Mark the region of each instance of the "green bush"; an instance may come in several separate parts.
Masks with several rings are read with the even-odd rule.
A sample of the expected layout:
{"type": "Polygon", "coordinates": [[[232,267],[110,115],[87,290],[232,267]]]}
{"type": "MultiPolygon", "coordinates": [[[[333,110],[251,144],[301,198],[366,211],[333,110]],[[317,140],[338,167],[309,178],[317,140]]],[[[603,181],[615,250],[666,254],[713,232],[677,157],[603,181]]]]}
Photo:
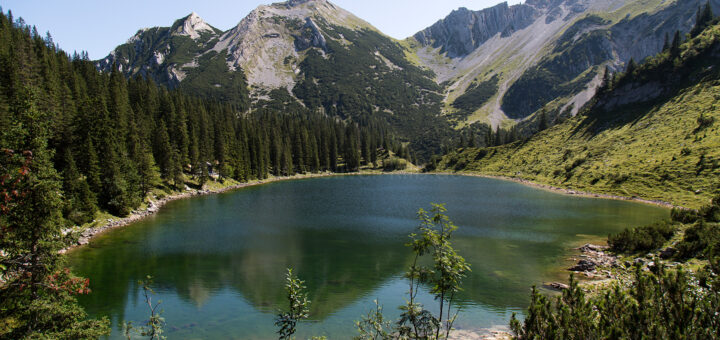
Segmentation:
{"type": "Polygon", "coordinates": [[[702,220],[686,230],[683,240],[677,245],[678,253],[678,257],[682,259],[687,259],[695,257],[703,257],[708,258],[715,256],[720,249],[720,225],[708,223],[702,220]]]}
{"type": "Polygon", "coordinates": [[[386,159],[383,163],[383,171],[388,171],[386,172],[394,171],[398,171],[405,170],[407,167],[407,161],[403,159],[400,159],[396,157],[391,157],[393,158],[386,159]]]}
{"type": "Polygon", "coordinates": [[[646,226],[626,229],[620,233],[608,236],[608,242],[612,250],[624,253],[634,253],[654,250],[660,247],[672,237],[676,230],[676,226],[667,221],[663,221],[646,226]]]}
{"type": "Polygon", "coordinates": [[[712,201],[710,205],[701,208],[699,212],[700,216],[702,216],[706,221],[713,222],[720,222],[720,196],[716,196],[712,201]]]}
{"type": "Polygon", "coordinates": [[[517,339],[717,339],[720,332],[720,324],[717,316],[720,312],[720,295],[718,289],[720,284],[715,273],[709,276],[706,286],[701,288],[694,286],[694,277],[681,270],[674,271],[666,270],[661,265],[652,273],[643,272],[638,265],[635,272],[634,283],[627,288],[617,285],[603,294],[588,297],[571,276],[569,289],[563,291],[562,295],[554,299],[541,295],[533,288],[532,300],[524,321],[520,322],[513,314],[510,325],[517,339]]]}
{"type": "Polygon", "coordinates": [[[688,224],[696,222],[700,217],[696,211],[687,209],[677,208],[673,208],[671,212],[671,219],[675,222],[679,222],[684,224],[688,224]]]}

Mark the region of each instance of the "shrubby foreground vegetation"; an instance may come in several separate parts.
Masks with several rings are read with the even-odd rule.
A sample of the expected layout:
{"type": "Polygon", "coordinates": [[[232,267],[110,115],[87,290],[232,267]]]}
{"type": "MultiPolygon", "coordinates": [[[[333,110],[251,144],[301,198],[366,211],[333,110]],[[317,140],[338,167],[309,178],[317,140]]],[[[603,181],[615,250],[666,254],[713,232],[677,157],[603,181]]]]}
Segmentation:
{"type": "Polygon", "coordinates": [[[609,288],[589,295],[571,275],[569,288],[556,298],[544,297],[534,288],[532,292],[532,300],[524,321],[513,318],[510,326],[519,339],[717,339],[720,333],[720,223],[720,195],[698,213],[688,212],[697,218],[689,224],[687,219],[680,220],[684,214],[673,212],[673,220],[642,227],[627,229],[619,234],[610,236],[608,242],[613,250],[619,254],[644,255],[649,252],[654,255],[668,242],[675,233],[684,232],[682,238],[655,257],[653,263],[644,268],[640,262],[636,264],[623,264],[626,270],[632,272],[628,280],[618,280],[609,288]],[[690,259],[704,264],[698,268],[686,265],[690,259]],[[675,261],[670,268],[660,257],[675,261]]]}

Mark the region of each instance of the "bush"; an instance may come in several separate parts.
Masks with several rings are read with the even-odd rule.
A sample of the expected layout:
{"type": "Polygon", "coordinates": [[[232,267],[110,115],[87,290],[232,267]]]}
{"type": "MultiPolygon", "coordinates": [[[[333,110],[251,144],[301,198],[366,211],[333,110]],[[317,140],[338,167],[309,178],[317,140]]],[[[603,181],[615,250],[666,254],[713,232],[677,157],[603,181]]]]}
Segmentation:
{"type": "Polygon", "coordinates": [[[696,222],[700,217],[696,211],[687,209],[677,208],[673,208],[671,212],[671,219],[675,222],[679,222],[684,224],[688,224],[696,222]]]}
{"type": "Polygon", "coordinates": [[[645,273],[637,266],[633,284],[627,288],[617,285],[605,293],[588,297],[571,276],[570,287],[557,298],[550,298],[540,294],[533,288],[532,301],[525,318],[522,323],[513,315],[510,326],[517,339],[717,339],[720,329],[717,316],[720,312],[719,283],[715,272],[708,276],[707,286],[702,288],[693,287],[694,278],[681,269],[674,271],[666,270],[661,265],[652,273],[645,273]]]}
{"type": "Polygon", "coordinates": [[[712,201],[711,204],[700,209],[699,213],[706,221],[713,222],[720,222],[720,196],[716,196],[712,201]]]}
{"type": "Polygon", "coordinates": [[[695,257],[703,257],[708,258],[712,257],[720,251],[720,225],[708,223],[704,221],[700,220],[693,226],[686,230],[683,240],[677,245],[678,253],[678,257],[682,259],[687,259],[695,257]]]}
{"type": "Polygon", "coordinates": [[[393,158],[386,159],[383,163],[383,171],[388,171],[386,172],[405,170],[407,167],[407,161],[403,159],[400,159],[396,157],[391,157],[393,158]]]}
{"type": "Polygon", "coordinates": [[[613,251],[625,253],[633,253],[649,251],[659,248],[673,236],[676,230],[676,226],[667,221],[664,221],[641,227],[633,228],[628,228],[620,233],[608,236],[608,243],[613,251]]]}
{"type": "Polygon", "coordinates": [[[703,113],[697,118],[698,128],[696,129],[701,130],[707,128],[713,125],[714,123],[714,117],[703,113]]]}

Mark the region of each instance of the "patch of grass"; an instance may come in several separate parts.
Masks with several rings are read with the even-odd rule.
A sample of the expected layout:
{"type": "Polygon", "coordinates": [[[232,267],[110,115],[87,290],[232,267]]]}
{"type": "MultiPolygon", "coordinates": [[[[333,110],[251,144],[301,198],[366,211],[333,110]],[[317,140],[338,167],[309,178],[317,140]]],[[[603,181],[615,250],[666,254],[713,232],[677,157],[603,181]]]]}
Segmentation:
{"type": "Polygon", "coordinates": [[[480,149],[470,148],[449,153],[438,165],[439,170],[451,170],[463,159],[467,165],[462,171],[521,178],[550,185],[604,194],[641,197],[653,200],[668,201],[674,204],[696,209],[706,204],[718,189],[720,182],[720,132],[716,123],[695,134],[701,112],[715,120],[720,119],[720,111],[715,108],[720,92],[720,81],[711,80],[688,87],[675,96],[656,104],[627,107],[614,111],[613,115],[618,117],[629,116],[637,118],[624,124],[597,130],[605,118],[596,116],[576,116],[525,141],[483,150],[484,156],[479,157],[480,149]]]}

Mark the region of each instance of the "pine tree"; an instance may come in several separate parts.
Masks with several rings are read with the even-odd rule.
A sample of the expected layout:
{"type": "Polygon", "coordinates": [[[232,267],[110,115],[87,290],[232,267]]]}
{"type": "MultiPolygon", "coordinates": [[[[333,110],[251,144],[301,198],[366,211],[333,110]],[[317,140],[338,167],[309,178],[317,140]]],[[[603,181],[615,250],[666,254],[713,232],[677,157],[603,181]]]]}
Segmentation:
{"type": "Polygon", "coordinates": [[[671,60],[680,56],[680,46],[682,42],[681,39],[680,31],[679,30],[675,32],[670,48],[670,54],[671,60]]]}
{"type": "Polygon", "coordinates": [[[709,1],[707,1],[705,5],[697,11],[695,24],[693,28],[690,32],[690,36],[696,36],[702,32],[706,28],[711,24],[714,18],[714,15],[709,1]]]}
{"type": "Polygon", "coordinates": [[[625,73],[627,74],[625,75],[632,77],[633,75],[633,74],[637,68],[637,65],[633,58],[631,57],[627,64],[625,73]]]}
{"type": "MultiPolygon", "coordinates": [[[[0,247],[5,253],[0,262],[12,275],[7,276],[8,281],[0,288],[0,319],[3,325],[1,337],[10,339],[31,338],[96,338],[109,332],[109,321],[86,320],[86,315],[71,293],[87,292],[87,281],[71,276],[68,271],[63,270],[63,258],[57,253],[65,244],[63,240],[61,181],[51,161],[52,151],[47,149],[49,134],[49,117],[37,110],[31,90],[26,89],[17,94],[11,120],[21,127],[5,134],[1,143],[15,150],[24,150],[21,156],[6,148],[0,165],[1,177],[18,176],[11,191],[19,193],[9,202],[3,202],[0,218],[0,247]]],[[[3,190],[7,189],[7,182],[3,182],[3,190]]]]}
{"type": "Polygon", "coordinates": [[[97,208],[96,197],[90,190],[88,183],[82,177],[78,170],[71,152],[68,149],[64,158],[65,166],[63,173],[63,191],[65,195],[65,205],[63,211],[64,217],[76,225],[80,225],[91,222],[94,218],[97,208]]]}
{"type": "Polygon", "coordinates": [[[664,41],[662,49],[662,51],[667,51],[670,47],[669,33],[666,32],[664,37],[664,41]]]}

